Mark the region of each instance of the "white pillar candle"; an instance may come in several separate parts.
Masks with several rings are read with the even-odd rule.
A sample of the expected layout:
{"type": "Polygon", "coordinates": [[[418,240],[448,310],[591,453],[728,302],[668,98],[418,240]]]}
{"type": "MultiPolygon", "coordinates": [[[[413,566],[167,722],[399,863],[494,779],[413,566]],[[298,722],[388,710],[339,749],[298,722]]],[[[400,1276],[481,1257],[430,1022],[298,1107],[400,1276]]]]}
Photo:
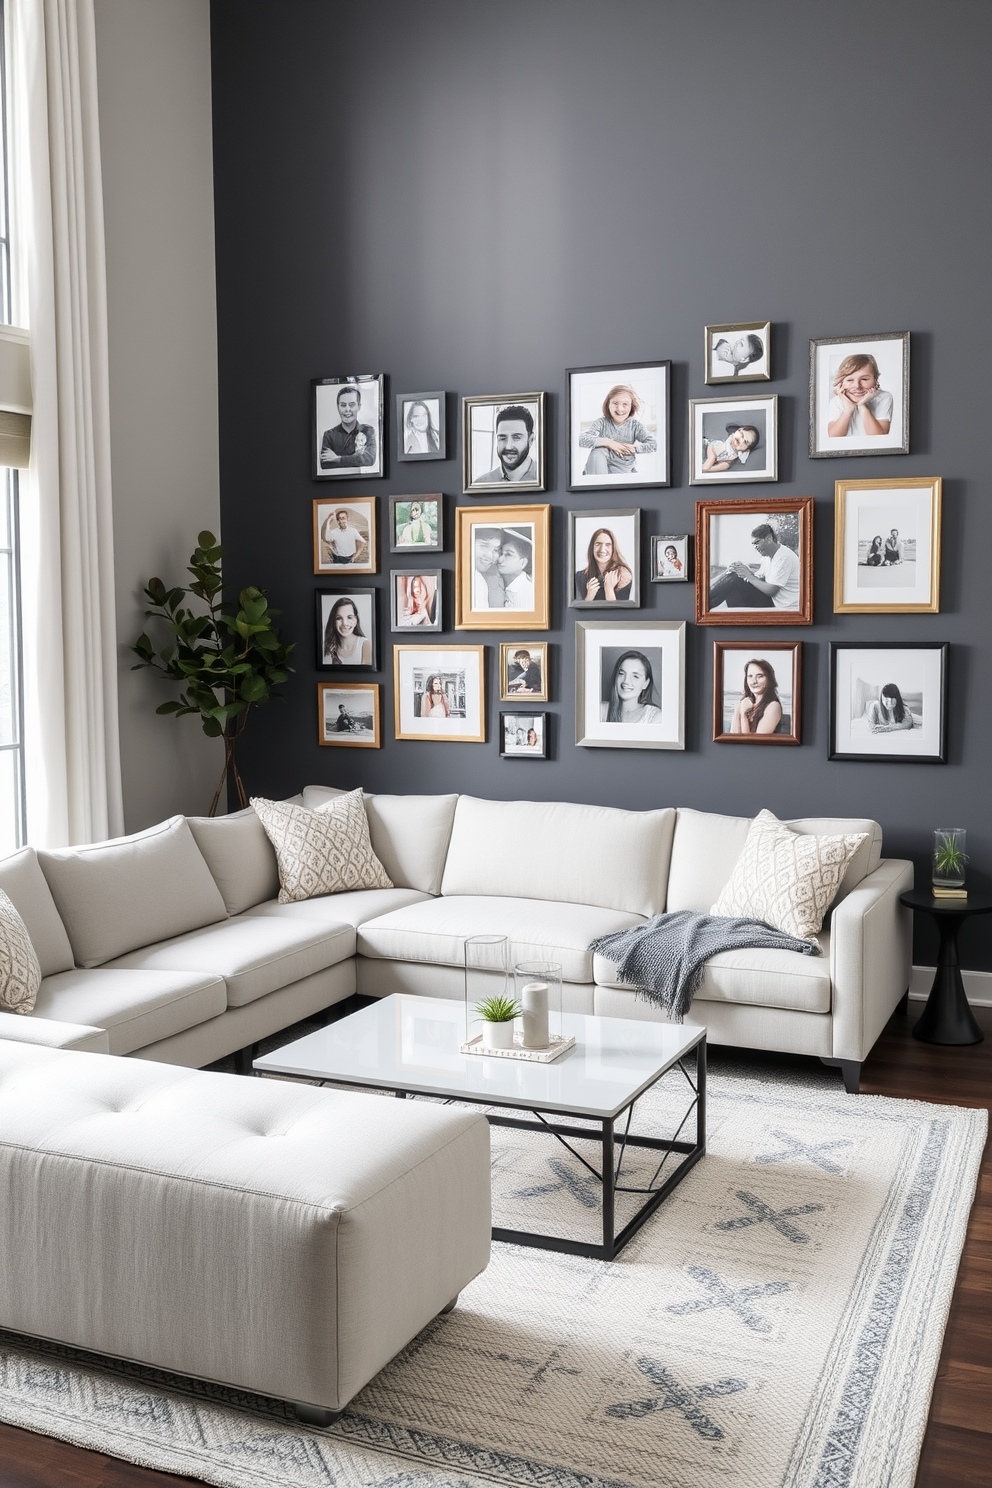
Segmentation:
{"type": "Polygon", "coordinates": [[[535,981],[524,985],[521,991],[521,998],[523,1029],[523,1043],[525,1048],[547,1048],[549,1044],[549,1007],[548,986],[547,982],[535,981]]]}

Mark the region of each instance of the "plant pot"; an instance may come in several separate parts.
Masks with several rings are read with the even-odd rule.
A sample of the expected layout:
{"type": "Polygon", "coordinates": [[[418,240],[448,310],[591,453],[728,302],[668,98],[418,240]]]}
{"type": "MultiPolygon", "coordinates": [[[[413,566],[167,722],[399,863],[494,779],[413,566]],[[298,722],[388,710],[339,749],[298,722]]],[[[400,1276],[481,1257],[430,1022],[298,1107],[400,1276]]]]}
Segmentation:
{"type": "Polygon", "coordinates": [[[514,1045],[514,1022],[510,1020],[505,1022],[483,1022],[483,1046],[487,1048],[500,1049],[511,1049],[514,1045]]]}
{"type": "Polygon", "coordinates": [[[966,845],[967,829],[956,828],[952,829],[935,829],[933,835],[932,870],[932,883],[934,888],[961,888],[965,885],[966,845]]]}

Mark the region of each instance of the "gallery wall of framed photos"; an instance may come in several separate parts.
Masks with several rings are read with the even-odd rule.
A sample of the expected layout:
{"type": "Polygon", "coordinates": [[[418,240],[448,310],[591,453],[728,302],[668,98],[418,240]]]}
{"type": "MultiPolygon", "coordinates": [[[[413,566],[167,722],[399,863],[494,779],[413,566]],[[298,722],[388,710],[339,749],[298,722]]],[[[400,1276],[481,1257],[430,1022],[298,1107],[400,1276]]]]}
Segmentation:
{"type": "MultiPolygon", "coordinates": [[[[319,6],[255,40],[218,11],[215,68],[222,95],[233,99],[248,59],[270,74],[270,53],[285,60],[249,118],[219,110],[216,137],[223,531],[233,582],[263,582],[298,653],[284,704],[260,711],[245,736],[245,767],[262,793],[290,793],[311,779],[369,788],[602,802],[635,809],[671,804],[743,815],[868,815],[882,823],[887,851],[924,858],[931,827],[966,816],[975,863],[992,864],[992,810],[983,763],[992,726],[992,660],[985,649],[992,500],[975,396],[983,381],[989,267],[953,193],[933,215],[919,206],[919,175],[943,180],[948,162],[979,179],[988,143],[961,120],[969,77],[983,91],[967,34],[950,36],[923,0],[906,0],[918,61],[872,71],[871,106],[888,140],[883,188],[855,161],[839,167],[836,123],[866,106],[841,46],[810,63],[809,37],[758,8],[747,35],[770,80],[747,104],[748,121],[771,145],[733,185],[742,106],[731,90],[706,88],[707,129],[689,129],[715,30],[708,0],[666,25],[664,8],[638,8],[637,63],[605,46],[583,62],[581,34],[600,25],[594,0],[576,0],[570,27],[528,26],[513,139],[488,128],[504,106],[482,15],[440,0],[445,62],[403,6],[388,7],[392,44],[373,77],[335,79],[362,127],[336,201],[313,190],[340,133],[340,117],[303,126],[298,99],[323,97],[320,61],[335,33],[319,6]],[[278,325],[260,325],[242,255],[249,219],[243,163],[249,154],[294,227],[271,250],[281,292],[278,325]],[[360,625],[367,590],[375,670],[342,672],[317,661],[317,593],[354,598],[360,625]],[[421,648],[435,671],[416,680],[397,739],[396,648],[421,648]],[[630,726],[610,719],[614,668],[625,650],[648,658],[652,681],[623,678],[630,726]],[[417,686],[440,675],[449,709],[479,709],[456,726],[417,716],[417,686]],[[650,747],[673,690],[685,700],[675,747],[650,747]],[[343,700],[367,747],[325,747],[343,700]],[[419,102],[425,68],[451,129],[433,132],[419,102]],[[609,625],[624,637],[615,654],[589,630],[581,658],[576,627],[609,625]],[[628,727],[643,737],[633,748],[578,742],[628,727]],[[656,625],[683,627],[682,661],[657,643],[656,625]],[[362,399],[339,434],[342,389],[354,381],[362,399]],[[954,82],[925,64],[930,32],[935,56],[952,54],[954,82]],[[921,89],[931,101],[924,136],[912,99],[921,89]],[[501,582],[524,600],[516,613],[499,600],[501,582]],[[348,684],[355,698],[320,694],[328,683],[348,684]],[[801,110],[784,82],[804,77],[801,110]],[[953,243],[953,273],[935,268],[953,243]],[[468,169],[469,140],[486,168],[468,169]]],[[[866,46],[890,52],[883,16],[865,14],[866,46]]]]}

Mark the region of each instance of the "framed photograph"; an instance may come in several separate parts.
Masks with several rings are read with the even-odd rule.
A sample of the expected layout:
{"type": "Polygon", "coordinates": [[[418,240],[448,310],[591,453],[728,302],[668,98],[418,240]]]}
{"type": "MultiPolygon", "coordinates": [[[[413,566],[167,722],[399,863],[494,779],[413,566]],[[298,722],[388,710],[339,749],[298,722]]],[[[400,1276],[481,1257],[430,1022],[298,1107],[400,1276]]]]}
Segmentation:
{"type": "Polygon", "coordinates": [[[378,671],[378,641],[376,619],[376,590],[371,588],[343,590],[318,589],[315,593],[316,645],[316,664],[319,669],[378,671]]]}
{"type": "Polygon", "coordinates": [[[504,396],[475,396],[463,398],[463,487],[465,494],[488,494],[496,492],[509,495],[543,491],[545,487],[545,393],[541,391],[504,396]]]}
{"type": "Polygon", "coordinates": [[[500,755],[504,758],[522,758],[543,759],[547,758],[547,713],[500,713],[500,755]]]}
{"type": "Polygon", "coordinates": [[[714,641],[713,653],[713,739],[717,742],[765,744],[801,744],[801,642],[714,641]]]}
{"type": "Polygon", "coordinates": [[[443,498],[439,492],[424,496],[391,496],[389,500],[390,552],[439,552],[443,550],[443,498]]]}
{"type": "Polygon", "coordinates": [[[833,642],[830,647],[830,760],[933,763],[946,764],[945,733],[948,645],[940,642],[913,642],[863,643],[833,642]]]}
{"type": "Polygon", "coordinates": [[[597,603],[628,607],[640,607],[640,512],[638,508],[611,511],[569,512],[567,572],[569,576],[569,606],[574,607],[590,607],[597,603]]]}
{"type": "Polygon", "coordinates": [[[770,337],[770,321],[705,326],[704,381],[708,384],[738,383],[759,380],[771,380],[770,337]]]}
{"type": "Polygon", "coordinates": [[[442,460],[447,459],[445,394],[442,390],[423,393],[402,393],[395,395],[397,461],[419,461],[442,460]]]}
{"type": "Polygon", "coordinates": [[[568,489],[632,489],[670,484],[670,360],[654,362],[568,369],[569,449],[568,489]]]}
{"type": "Polygon", "coordinates": [[[651,567],[650,576],[651,582],[687,582],[691,577],[691,564],[689,552],[689,537],[687,534],[651,536],[651,567]]]}
{"type": "Polygon", "coordinates": [[[912,478],[904,479],[836,481],[835,487],[834,613],[937,613],[939,609],[940,545],[942,486],[941,478],[912,478]]]}
{"type": "Polygon", "coordinates": [[[484,742],[486,717],[484,679],[484,647],[462,645],[437,647],[397,644],[393,647],[395,736],[399,740],[420,740],[450,742],[484,742]]]}
{"type": "Polygon", "coordinates": [[[373,573],[376,569],[376,502],[374,497],[363,498],[350,496],[339,502],[314,500],[313,507],[314,574],[336,574],[373,573]]]}
{"type": "Polygon", "coordinates": [[[909,332],[814,339],[810,341],[809,406],[809,453],[811,458],[909,453],[909,332]]]}
{"type": "Polygon", "coordinates": [[[812,559],[813,497],[799,497],[754,501],[701,501],[696,503],[696,619],[698,624],[725,625],[758,625],[811,624],[813,616],[813,564],[812,559]]]}
{"type": "Polygon", "coordinates": [[[777,443],[778,395],[748,395],[716,400],[689,400],[690,484],[720,484],[777,481],[777,443]]]}
{"type": "Polygon", "coordinates": [[[352,479],[384,475],[383,422],[384,416],[384,374],[361,374],[320,379],[312,381],[312,436],[315,479],[352,479]]]}
{"type": "Polygon", "coordinates": [[[319,745],[326,746],[381,748],[379,684],[339,683],[318,683],[319,745]]]}
{"type": "Polygon", "coordinates": [[[394,571],[390,572],[391,630],[396,631],[439,632],[443,629],[441,579],[441,569],[394,571]]]}
{"type": "Polygon", "coordinates": [[[456,629],[549,629],[550,509],[549,504],[493,507],[457,507],[455,539],[456,629]]]}
{"type": "Polygon", "coordinates": [[[681,750],[685,748],[685,622],[651,621],[614,622],[577,620],[576,625],[576,744],[591,747],[681,750]]]}
{"type": "Polygon", "coordinates": [[[529,701],[549,701],[548,642],[500,642],[499,655],[499,695],[501,701],[512,701],[522,699],[529,701]]]}

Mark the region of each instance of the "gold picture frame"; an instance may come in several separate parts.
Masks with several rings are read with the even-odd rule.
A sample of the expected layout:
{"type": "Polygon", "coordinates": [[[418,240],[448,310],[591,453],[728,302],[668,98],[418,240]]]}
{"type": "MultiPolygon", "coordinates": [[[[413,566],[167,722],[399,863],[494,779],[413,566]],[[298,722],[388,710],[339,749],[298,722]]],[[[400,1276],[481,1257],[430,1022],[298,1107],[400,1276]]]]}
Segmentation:
{"type": "Polygon", "coordinates": [[[318,742],[321,746],[381,748],[380,685],[356,680],[347,682],[318,683],[318,742]]]}
{"type": "Polygon", "coordinates": [[[835,481],[834,613],[939,613],[942,477],[841,480],[835,481]]]}
{"type": "Polygon", "coordinates": [[[325,496],[313,500],[313,549],[314,575],[347,579],[355,573],[376,573],[377,563],[376,497],[349,495],[337,500],[325,496]],[[333,545],[333,530],[339,525],[337,515],[340,510],[346,513],[340,552],[335,553],[333,545]]]}
{"type": "Polygon", "coordinates": [[[394,733],[396,739],[441,742],[484,743],[486,738],[485,647],[469,645],[436,645],[395,644],[393,648],[394,670],[394,733]]]}
{"type": "Polygon", "coordinates": [[[519,641],[501,642],[499,649],[499,698],[505,702],[549,702],[550,690],[548,669],[549,661],[549,643],[545,641],[519,641]],[[525,663],[516,659],[520,653],[525,653],[528,659],[525,663]],[[511,667],[515,674],[510,676],[511,667]]]}
{"type": "Polygon", "coordinates": [[[550,543],[551,509],[549,504],[487,507],[461,506],[455,510],[455,546],[456,630],[547,630],[549,626],[550,594],[550,543]]]}

